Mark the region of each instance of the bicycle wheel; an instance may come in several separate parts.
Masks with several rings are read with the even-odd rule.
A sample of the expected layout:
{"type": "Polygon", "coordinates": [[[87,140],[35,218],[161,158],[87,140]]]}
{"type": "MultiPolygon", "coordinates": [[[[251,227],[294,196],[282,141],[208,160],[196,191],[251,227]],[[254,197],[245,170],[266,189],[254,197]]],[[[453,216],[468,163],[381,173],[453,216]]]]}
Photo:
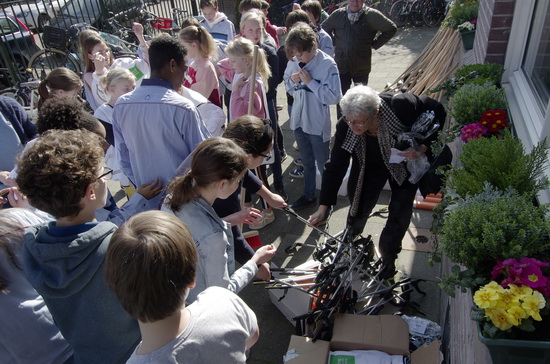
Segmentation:
{"type": "Polygon", "coordinates": [[[411,7],[410,15],[409,17],[413,26],[417,27],[425,25],[424,24],[424,22],[422,9],[422,0],[416,0],[411,7]]]}
{"type": "Polygon", "coordinates": [[[26,107],[30,106],[30,102],[24,95],[20,94],[16,88],[9,88],[0,91],[0,95],[3,96],[9,97],[16,100],[21,106],[26,107]]]}
{"type": "Polygon", "coordinates": [[[78,60],[74,55],[55,49],[43,49],[34,54],[29,61],[28,68],[31,70],[32,78],[43,79],[54,69],[60,67],[65,67],[73,71],[79,75],[81,74],[82,70],[78,60]]]}
{"type": "Polygon", "coordinates": [[[424,0],[424,6],[423,19],[425,24],[430,27],[435,27],[443,21],[445,9],[442,3],[437,1],[431,0],[424,0]]]}
{"type": "Polygon", "coordinates": [[[404,0],[399,0],[393,4],[390,10],[390,19],[393,20],[397,27],[401,27],[405,25],[406,22],[408,17],[407,4],[404,0]]]}
{"type": "Polygon", "coordinates": [[[385,16],[389,17],[389,15],[391,8],[393,4],[393,0],[382,0],[379,6],[378,10],[382,12],[385,16]]]}

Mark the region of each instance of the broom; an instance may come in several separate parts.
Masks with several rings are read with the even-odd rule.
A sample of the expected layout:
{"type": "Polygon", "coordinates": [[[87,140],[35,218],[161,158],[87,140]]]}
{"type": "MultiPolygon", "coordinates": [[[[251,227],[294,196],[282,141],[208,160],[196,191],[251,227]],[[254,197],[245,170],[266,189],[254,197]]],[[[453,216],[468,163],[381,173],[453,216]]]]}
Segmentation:
{"type": "MultiPolygon", "coordinates": [[[[252,64],[252,70],[249,81],[250,85],[249,101],[247,113],[251,115],[254,101],[254,97],[256,74],[257,64],[258,50],[258,46],[255,44],[254,48],[252,64]]],[[[251,230],[243,233],[243,236],[252,249],[256,249],[260,248],[263,244],[262,244],[259,236],[259,232],[255,230],[251,230]]],[[[243,187],[241,198],[241,207],[244,207],[245,189],[243,187]]],[[[242,230],[242,223],[241,225],[241,232],[242,230]]]]}

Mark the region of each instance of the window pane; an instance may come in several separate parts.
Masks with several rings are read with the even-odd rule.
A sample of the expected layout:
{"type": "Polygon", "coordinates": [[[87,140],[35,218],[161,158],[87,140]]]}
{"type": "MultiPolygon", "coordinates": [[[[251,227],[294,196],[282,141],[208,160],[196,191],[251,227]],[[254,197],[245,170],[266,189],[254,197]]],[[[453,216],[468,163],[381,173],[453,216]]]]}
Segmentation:
{"type": "Polygon", "coordinates": [[[538,97],[538,102],[542,110],[546,111],[550,96],[550,9],[549,2],[538,0],[534,10],[526,53],[522,67],[525,73],[529,78],[538,97]]]}

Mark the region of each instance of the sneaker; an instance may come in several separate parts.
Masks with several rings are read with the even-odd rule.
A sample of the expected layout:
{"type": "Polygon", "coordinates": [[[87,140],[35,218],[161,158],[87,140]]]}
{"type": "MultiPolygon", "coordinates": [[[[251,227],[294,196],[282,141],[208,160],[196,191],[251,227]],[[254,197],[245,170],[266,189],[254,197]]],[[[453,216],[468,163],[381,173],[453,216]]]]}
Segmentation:
{"type": "Polygon", "coordinates": [[[288,196],[285,191],[284,186],[274,186],[274,193],[275,193],[281,196],[286,203],[288,200],[288,196]]]}
{"type": "Polygon", "coordinates": [[[299,167],[303,166],[302,161],[302,159],[300,158],[295,159],[293,160],[293,164],[297,165],[295,166],[301,166],[299,167]]]}
{"type": "Polygon", "coordinates": [[[281,157],[281,162],[284,162],[287,158],[288,156],[286,152],[282,152],[280,153],[281,157]]]}
{"type": "Polygon", "coordinates": [[[322,220],[317,224],[317,226],[321,226],[326,224],[328,221],[333,211],[333,207],[331,205],[326,211],[324,215],[322,220]]]}
{"type": "Polygon", "coordinates": [[[248,228],[256,230],[261,229],[271,223],[275,220],[274,212],[272,211],[268,213],[262,211],[261,214],[261,218],[256,222],[251,225],[250,224],[248,228]]]}
{"type": "Polygon", "coordinates": [[[309,207],[316,206],[317,202],[317,200],[314,196],[314,198],[310,199],[304,196],[302,196],[296,201],[289,205],[294,211],[298,211],[309,207]]]}
{"type": "Polygon", "coordinates": [[[294,178],[298,178],[300,179],[304,178],[304,171],[303,167],[299,167],[290,172],[289,175],[294,178]]]}

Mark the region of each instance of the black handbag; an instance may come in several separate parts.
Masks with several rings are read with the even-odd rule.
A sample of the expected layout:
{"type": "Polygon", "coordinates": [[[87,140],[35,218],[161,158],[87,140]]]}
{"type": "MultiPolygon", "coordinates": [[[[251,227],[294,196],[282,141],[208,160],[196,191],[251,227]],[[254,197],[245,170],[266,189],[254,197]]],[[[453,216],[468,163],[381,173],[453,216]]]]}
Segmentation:
{"type": "Polygon", "coordinates": [[[443,186],[444,176],[441,174],[436,173],[437,169],[442,166],[444,166],[443,170],[448,170],[451,166],[453,156],[451,150],[446,143],[441,152],[434,160],[430,165],[428,170],[420,180],[418,183],[418,187],[423,197],[425,197],[429,194],[435,194],[439,192],[443,186]]]}

